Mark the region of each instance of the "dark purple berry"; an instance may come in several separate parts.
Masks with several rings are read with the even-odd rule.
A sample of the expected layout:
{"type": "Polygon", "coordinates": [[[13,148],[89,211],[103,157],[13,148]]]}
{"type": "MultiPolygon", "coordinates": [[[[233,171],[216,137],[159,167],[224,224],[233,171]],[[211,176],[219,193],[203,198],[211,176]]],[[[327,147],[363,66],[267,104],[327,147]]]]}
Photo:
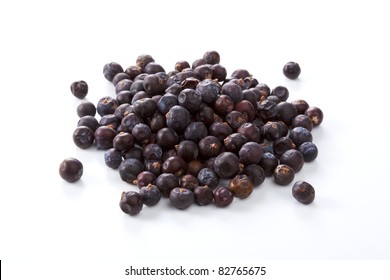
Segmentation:
{"type": "Polygon", "coordinates": [[[157,187],[160,191],[162,196],[165,197],[169,197],[170,192],[175,188],[178,188],[179,186],[179,180],[174,174],[170,173],[163,173],[159,175],[156,180],[156,185],[157,187]]]}
{"type": "Polygon", "coordinates": [[[139,193],[141,197],[144,204],[150,207],[155,205],[160,201],[161,197],[161,193],[159,189],[154,185],[152,184],[150,184],[148,185],[140,188],[139,193]]]}
{"type": "Polygon", "coordinates": [[[298,149],[302,154],[305,162],[310,162],[316,159],[318,155],[318,149],[316,145],[312,142],[305,142],[301,144],[298,149]]]}
{"type": "Polygon", "coordinates": [[[303,127],[296,127],[292,129],[291,129],[289,134],[289,138],[293,141],[297,148],[298,146],[298,149],[300,145],[305,142],[312,142],[313,138],[313,137],[310,131],[303,127]]]}
{"type": "Polygon", "coordinates": [[[240,165],[239,158],[234,153],[230,152],[222,152],[221,154],[217,156],[214,162],[214,170],[220,178],[225,179],[229,179],[235,176],[239,173],[240,169],[240,165]]]}
{"type": "Polygon", "coordinates": [[[309,107],[305,112],[304,114],[306,115],[312,120],[313,124],[314,127],[318,126],[322,123],[324,115],[321,109],[317,107],[309,107]]]}
{"type": "Polygon", "coordinates": [[[156,180],[156,175],[149,171],[141,171],[137,176],[136,180],[134,180],[133,184],[137,185],[140,189],[150,184],[154,184],[156,180]]]}
{"type": "Polygon", "coordinates": [[[199,186],[195,188],[193,192],[194,192],[195,203],[196,203],[201,206],[203,206],[211,204],[214,198],[213,193],[213,191],[207,186],[199,186]]]}
{"type": "Polygon", "coordinates": [[[214,198],[214,202],[217,207],[222,207],[220,208],[226,207],[231,204],[234,198],[234,195],[228,188],[224,187],[218,187],[218,188],[214,190],[213,194],[214,198]]]}
{"type": "Polygon", "coordinates": [[[97,128],[94,134],[95,138],[95,141],[98,149],[105,150],[113,147],[113,140],[117,133],[113,128],[106,126],[99,126],[101,127],[97,128]]]}
{"type": "Polygon", "coordinates": [[[297,79],[301,72],[301,69],[298,63],[294,62],[289,62],[285,64],[283,68],[283,73],[286,77],[290,79],[297,79]]]}
{"type": "Polygon", "coordinates": [[[294,149],[290,149],[283,153],[280,158],[280,164],[285,164],[291,167],[294,170],[294,174],[295,173],[299,172],[302,168],[304,164],[304,159],[302,153],[299,151],[294,149]]]}
{"type": "Polygon", "coordinates": [[[265,172],[263,169],[263,168],[256,164],[253,164],[246,166],[243,171],[243,174],[247,175],[252,182],[255,187],[262,184],[264,182],[265,178],[265,172]]]}
{"type": "Polygon", "coordinates": [[[71,84],[70,88],[73,95],[78,98],[81,99],[85,98],[88,92],[88,86],[86,82],[81,80],[80,81],[76,81],[71,84]]]}
{"type": "Polygon", "coordinates": [[[115,62],[111,62],[104,65],[103,70],[103,74],[106,79],[111,82],[112,82],[116,74],[123,72],[124,72],[122,66],[119,64],[115,62]]]}
{"type": "Polygon", "coordinates": [[[172,189],[169,196],[169,199],[172,205],[176,208],[182,210],[187,208],[193,204],[194,200],[194,196],[193,192],[187,189],[178,187],[173,189],[172,189]]]}
{"type": "Polygon", "coordinates": [[[213,189],[217,187],[219,183],[219,179],[217,174],[210,168],[204,168],[199,171],[197,178],[199,185],[206,185],[210,188],[213,189]]]}
{"type": "Polygon", "coordinates": [[[276,183],[279,185],[287,185],[291,183],[294,179],[295,176],[294,171],[290,166],[283,164],[279,164],[275,169],[273,174],[275,183],[276,183]]]}
{"type": "Polygon", "coordinates": [[[308,204],[312,203],[315,198],[315,191],[314,187],[310,184],[304,181],[299,181],[295,182],[292,188],[292,194],[295,199],[299,202],[303,204],[308,204]]]}
{"type": "Polygon", "coordinates": [[[83,149],[89,148],[93,143],[95,138],[94,133],[92,129],[86,126],[79,126],[74,130],[73,135],[73,140],[76,146],[83,149]]]}
{"type": "Polygon", "coordinates": [[[118,168],[121,163],[123,160],[122,155],[120,151],[114,148],[112,148],[107,150],[106,150],[104,154],[104,158],[106,166],[107,166],[114,169],[118,168]]]}
{"type": "Polygon", "coordinates": [[[93,103],[88,101],[85,101],[81,103],[77,106],[77,114],[81,119],[81,117],[89,115],[90,116],[95,116],[96,112],[96,108],[94,104],[93,103]]]}
{"type": "Polygon", "coordinates": [[[128,183],[132,184],[139,174],[143,171],[144,171],[144,167],[141,161],[135,158],[129,158],[124,160],[123,160],[119,166],[119,174],[122,180],[128,183]]]}
{"type": "Polygon", "coordinates": [[[83,166],[81,162],[78,159],[74,158],[65,158],[61,163],[59,167],[59,173],[61,177],[61,178],[70,183],[76,182],[77,181],[82,177],[83,173],[83,166]]]}
{"type": "Polygon", "coordinates": [[[245,165],[255,164],[259,163],[260,160],[263,154],[263,150],[261,146],[261,145],[255,142],[248,142],[241,146],[241,147],[238,153],[240,160],[241,163],[245,165]]]}
{"type": "Polygon", "coordinates": [[[127,192],[122,192],[121,198],[119,204],[120,207],[123,212],[130,215],[135,215],[141,212],[141,211],[143,207],[143,202],[142,198],[140,194],[134,191],[129,191],[127,192]]]}

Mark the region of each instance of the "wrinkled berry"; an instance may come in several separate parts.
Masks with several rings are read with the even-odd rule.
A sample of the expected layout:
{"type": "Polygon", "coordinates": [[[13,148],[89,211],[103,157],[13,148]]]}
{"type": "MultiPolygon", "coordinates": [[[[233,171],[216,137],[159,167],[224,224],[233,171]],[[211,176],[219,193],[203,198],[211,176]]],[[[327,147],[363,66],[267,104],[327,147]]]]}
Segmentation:
{"type": "Polygon", "coordinates": [[[77,181],[82,177],[83,173],[83,165],[78,159],[74,158],[65,158],[61,163],[59,169],[59,173],[61,177],[61,178],[70,183],[76,182],[77,181]]]}
{"type": "Polygon", "coordinates": [[[314,187],[310,184],[304,181],[299,181],[295,182],[292,188],[292,194],[295,199],[301,203],[305,204],[309,204],[312,203],[315,197],[315,191],[314,187]]]}
{"type": "Polygon", "coordinates": [[[130,215],[135,215],[141,212],[141,211],[143,207],[143,202],[142,198],[139,193],[133,191],[129,191],[127,192],[122,192],[121,198],[119,204],[120,207],[123,212],[130,215]]]}
{"type": "Polygon", "coordinates": [[[86,82],[81,80],[80,81],[76,81],[71,84],[70,88],[73,95],[78,98],[81,99],[85,98],[88,92],[88,86],[86,82]]]}

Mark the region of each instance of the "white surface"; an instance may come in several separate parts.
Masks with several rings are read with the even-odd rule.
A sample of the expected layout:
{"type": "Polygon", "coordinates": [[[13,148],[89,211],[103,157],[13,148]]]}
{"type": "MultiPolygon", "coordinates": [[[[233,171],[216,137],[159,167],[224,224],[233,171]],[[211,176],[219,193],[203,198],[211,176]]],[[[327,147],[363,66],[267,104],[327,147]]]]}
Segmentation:
{"type": "Polygon", "coordinates": [[[387,38],[389,21],[385,6],[376,1],[359,1],[350,5],[331,1],[326,4],[274,1],[254,7],[249,1],[215,3],[210,1],[198,1],[186,5],[179,1],[140,1],[131,4],[124,1],[88,4],[63,2],[22,1],[22,3],[2,4],[0,9],[2,122],[1,142],[2,152],[2,181],[0,189],[0,259],[17,260],[21,258],[90,260],[96,258],[119,259],[123,261],[169,260],[322,259],[389,259],[390,253],[388,142],[384,134],[388,126],[388,71],[390,45],[387,38]],[[296,179],[309,181],[316,189],[316,201],[308,206],[301,205],[291,197],[291,186],[277,187],[269,178],[246,200],[237,200],[227,209],[191,206],[187,211],[173,210],[165,199],[154,208],[145,208],[138,217],[128,217],[119,210],[118,203],[122,191],[137,189],[121,181],[117,172],[104,166],[103,152],[94,149],[82,150],[74,146],[71,135],[77,123],[76,106],[81,102],[71,95],[69,87],[74,80],[83,79],[89,84],[88,100],[96,103],[101,96],[114,95],[113,87],[103,77],[102,68],[105,63],[115,61],[126,67],[134,64],[138,54],[149,53],[168,71],[173,69],[175,62],[182,59],[192,62],[212,48],[220,52],[222,64],[231,72],[238,68],[248,69],[258,80],[271,86],[284,85],[290,89],[290,100],[301,98],[322,109],[325,115],[323,125],[313,130],[314,141],[319,149],[319,157],[296,175],[296,179]],[[84,177],[76,184],[67,184],[58,175],[58,164],[67,156],[78,157],[84,164],[84,177]],[[302,73],[298,81],[286,80],[281,71],[283,64],[292,59],[301,65],[302,73]]]}

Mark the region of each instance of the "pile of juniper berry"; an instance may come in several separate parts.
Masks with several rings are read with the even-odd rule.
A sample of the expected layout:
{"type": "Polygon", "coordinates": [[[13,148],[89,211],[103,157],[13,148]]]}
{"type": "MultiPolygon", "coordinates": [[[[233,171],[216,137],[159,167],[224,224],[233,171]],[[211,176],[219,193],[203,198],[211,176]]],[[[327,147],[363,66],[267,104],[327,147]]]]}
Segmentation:
{"type": "MultiPolygon", "coordinates": [[[[144,205],[151,206],[156,205],[162,197],[169,199],[174,208],[185,209],[195,203],[203,206],[213,203],[218,207],[227,207],[235,198],[244,199],[251,195],[254,188],[262,184],[266,177],[273,177],[275,183],[282,186],[288,185],[294,181],[295,173],[299,172],[305,163],[313,161],[318,156],[318,150],[313,141],[311,130],[322,123],[324,113],[317,107],[310,106],[305,100],[288,101],[289,91],[284,85],[271,88],[254,78],[247,69],[236,69],[228,78],[226,68],[220,64],[220,54],[215,51],[209,51],[190,65],[187,61],[178,61],[175,65],[175,70],[168,72],[149,55],[140,55],[133,66],[124,69],[120,64],[112,62],[103,66],[104,77],[115,87],[115,97],[109,96],[102,97],[96,104],[88,101],[81,102],[76,109],[80,118],[73,134],[73,141],[78,148],[86,149],[92,146],[104,151],[104,162],[109,168],[117,169],[120,177],[126,183],[137,185],[140,191],[122,192],[119,205],[123,212],[132,215],[138,214],[144,205]]],[[[64,180],[75,183],[83,175],[83,164],[75,158],[66,158],[60,165],[59,173],[64,180]]],[[[304,204],[310,204],[316,195],[314,189],[308,182],[296,181],[292,188],[292,197],[304,204]]],[[[71,93],[81,100],[88,94],[88,85],[84,80],[71,83],[71,93]]],[[[301,72],[299,64],[289,61],[283,68],[283,74],[290,79],[297,79],[301,72]]]]}

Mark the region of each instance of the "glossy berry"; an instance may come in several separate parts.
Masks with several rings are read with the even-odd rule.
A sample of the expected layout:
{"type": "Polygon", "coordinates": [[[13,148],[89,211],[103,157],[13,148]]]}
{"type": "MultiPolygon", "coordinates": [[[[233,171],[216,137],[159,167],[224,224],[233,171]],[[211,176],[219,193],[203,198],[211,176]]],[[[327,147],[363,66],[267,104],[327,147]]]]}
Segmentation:
{"type": "Polygon", "coordinates": [[[316,159],[318,155],[318,149],[316,145],[312,142],[305,142],[301,144],[298,149],[302,154],[305,162],[310,162],[316,159]]]}
{"type": "Polygon", "coordinates": [[[127,192],[122,192],[121,198],[119,204],[120,207],[123,212],[130,215],[135,215],[141,212],[141,211],[143,207],[143,202],[142,198],[139,193],[133,191],[129,191],[127,192]]]}
{"type": "Polygon", "coordinates": [[[98,149],[105,150],[113,147],[113,140],[114,138],[117,134],[115,130],[110,127],[106,126],[99,126],[101,127],[97,128],[94,134],[95,138],[95,141],[98,149]]]}
{"type": "Polygon", "coordinates": [[[304,181],[299,181],[295,182],[292,188],[292,194],[294,198],[298,201],[303,204],[308,204],[312,203],[315,198],[315,191],[314,187],[310,184],[304,181]]]}
{"type": "Polygon", "coordinates": [[[113,140],[113,147],[118,150],[123,151],[127,151],[133,148],[135,140],[133,135],[127,132],[121,132],[115,136],[113,140]]]}
{"type": "Polygon", "coordinates": [[[80,81],[76,81],[71,84],[70,88],[73,95],[78,98],[81,99],[85,98],[88,92],[88,86],[86,82],[81,80],[80,81]]]}
{"type": "Polygon", "coordinates": [[[214,103],[213,108],[215,112],[216,113],[221,116],[225,116],[226,115],[234,109],[234,103],[231,97],[227,95],[219,95],[216,99],[214,103]]]}
{"type": "Polygon", "coordinates": [[[152,184],[150,184],[148,185],[140,188],[139,193],[141,197],[144,204],[150,207],[155,205],[160,201],[161,197],[161,193],[159,189],[154,185],[152,184]]]}
{"type": "Polygon", "coordinates": [[[250,179],[247,175],[237,175],[230,181],[228,186],[229,190],[231,190],[235,197],[242,199],[247,198],[253,192],[254,186],[253,182],[250,179]]]}
{"type": "Polygon", "coordinates": [[[297,79],[301,72],[301,69],[298,63],[294,62],[289,62],[285,64],[283,68],[283,73],[286,77],[290,79],[297,79]]]}
{"type": "Polygon", "coordinates": [[[279,164],[275,169],[273,174],[275,183],[276,183],[279,185],[287,185],[291,183],[294,179],[295,176],[294,171],[290,166],[283,164],[279,164]]]}
{"type": "Polygon", "coordinates": [[[211,204],[214,198],[213,193],[213,191],[207,186],[197,186],[193,191],[194,195],[195,203],[201,206],[203,206],[211,204]]]}
{"type": "Polygon", "coordinates": [[[187,208],[193,204],[194,200],[194,196],[193,192],[188,189],[178,187],[171,190],[169,197],[169,199],[172,205],[176,208],[182,210],[187,208]]]}
{"type": "Polygon", "coordinates": [[[319,126],[322,122],[324,117],[323,113],[321,109],[317,107],[309,107],[305,112],[304,114],[306,115],[312,120],[313,124],[314,127],[319,126]]]}
{"type": "Polygon", "coordinates": [[[214,190],[213,194],[214,198],[214,202],[217,207],[222,207],[220,208],[226,207],[231,204],[234,198],[234,195],[228,188],[224,187],[218,187],[218,188],[214,190]]]}
{"type": "Polygon", "coordinates": [[[164,161],[162,165],[162,172],[167,173],[172,173],[178,177],[179,177],[186,173],[187,165],[186,163],[181,157],[177,156],[171,156],[164,161]]]}
{"type": "Polygon", "coordinates": [[[77,181],[82,177],[83,173],[83,165],[78,159],[74,158],[65,158],[61,163],[59,169],[59,173],[61,177],[61,178],[70,183],[76,182],[77,181]]]}

